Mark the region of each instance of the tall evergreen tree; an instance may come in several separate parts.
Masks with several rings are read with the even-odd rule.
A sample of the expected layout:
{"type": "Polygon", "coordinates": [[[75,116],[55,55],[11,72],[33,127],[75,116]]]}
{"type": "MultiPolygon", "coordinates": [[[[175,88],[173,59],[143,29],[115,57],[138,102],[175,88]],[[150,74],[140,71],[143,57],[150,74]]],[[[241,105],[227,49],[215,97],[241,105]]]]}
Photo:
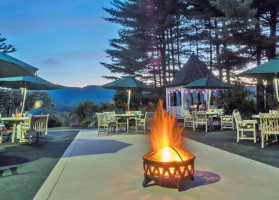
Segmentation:
{"type": "Polygon", "coordinates": [[[10,44],[6,44],[5,42],[7,39],[3,37],[1,37],[2,34],[0,33],[0,52],[7,53],[11,53],[16,51],[17,50],[13,47],[14,46],[10,44]]]}

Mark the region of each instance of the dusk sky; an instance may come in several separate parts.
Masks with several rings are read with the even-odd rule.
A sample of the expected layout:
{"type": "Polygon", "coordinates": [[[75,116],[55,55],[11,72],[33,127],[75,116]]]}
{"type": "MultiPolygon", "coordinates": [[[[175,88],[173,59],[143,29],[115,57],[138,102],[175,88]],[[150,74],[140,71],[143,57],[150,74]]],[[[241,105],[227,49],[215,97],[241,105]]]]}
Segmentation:
{"type": "Polygon", "coordinates": [[[98,63],[101,62],[110,62],[104,50],[109,47],[109,39],[117,36],[118,26],[105,21],[102,17],[108,16],[101,7],[110,7],[110,0],[0,0],[0,20],[2,37],[7,38],[7,43],[13,45],[18,50],[10,55],[15,57],[29,64],[39,68],[38,75],[47,80],[57,84],[82,87],[88,85],[99,85],[110,82],[102,77],[102,76],[111,74],[108,70],[98,63]]]}

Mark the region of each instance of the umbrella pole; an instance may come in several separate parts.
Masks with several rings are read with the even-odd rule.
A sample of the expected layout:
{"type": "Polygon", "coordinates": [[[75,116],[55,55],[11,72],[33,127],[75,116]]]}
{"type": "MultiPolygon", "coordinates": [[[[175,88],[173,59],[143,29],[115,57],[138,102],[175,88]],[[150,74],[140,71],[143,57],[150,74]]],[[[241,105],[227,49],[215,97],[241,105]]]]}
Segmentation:
{"type": "Polygon", "coordinates": [[[27,90],[28,89],[24,88],[24,94],[22,106],[21,115],[23,113],[25,105],[26,95],[27,90]]]}
{"type": "Polygon", "coordinates": [[[277,76],[274,80],[275,86],[275,88],[277,100],[279,103],[279,96],[278,85],[278,81],[277,76]]]}
{"type": "Polygon", "coordinates": [[[208,100],[207,104],[208,102],[208,107],[207,108],[209,109],[211,98],[211,89],[207,89],[207,102],[208,100]]]}
{"type": "Polygon", "coordinates": [[[130,99],[131,91],[132,90],[128,89],[128,104],[127,102],[128,106],[128,112],[130,109],[130,99]]]}

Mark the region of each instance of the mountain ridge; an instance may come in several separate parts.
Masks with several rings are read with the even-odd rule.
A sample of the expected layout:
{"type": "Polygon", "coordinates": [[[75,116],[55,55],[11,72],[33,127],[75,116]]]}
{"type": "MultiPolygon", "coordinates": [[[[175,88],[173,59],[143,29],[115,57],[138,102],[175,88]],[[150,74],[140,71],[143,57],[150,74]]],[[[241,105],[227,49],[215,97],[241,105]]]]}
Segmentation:
{"type": "Polygon", "coordinates": [[[100,86],[96,85],[90,85],[83,87],[71,87],[59,85],[60,89],[46,91],[49,92],[54,101],[55,106],[54,110],[59,111],[70,111],[74,109],[77,105],[78,103],[86,100],[90,100],[94,102],[95,104],[99,104],[102,102],[107,102],[112,101],[114,93],[115,90],[105,89],[100,86]]]}

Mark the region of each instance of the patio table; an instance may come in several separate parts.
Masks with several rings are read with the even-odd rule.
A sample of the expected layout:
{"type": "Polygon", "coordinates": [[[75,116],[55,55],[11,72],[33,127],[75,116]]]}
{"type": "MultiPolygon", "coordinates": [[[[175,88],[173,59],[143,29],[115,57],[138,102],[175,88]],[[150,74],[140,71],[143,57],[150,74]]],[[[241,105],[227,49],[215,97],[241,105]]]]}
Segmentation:
{"type": "Polygon", "coordinates": [[[211,129],[215,130],[214,129],[213,120],[213,116],[217,116],[219,118],[220,115],[223,115],[223,112],[210,112],[212,111],[208,112],[210,111],[205,112],[201,111],[196,111],[194,112],[200,115],[206,115],[207,117],[210,121],[210,125],[211,129]]]}
{"type": "Polygon", "coordinates": [[[15,135],[16,127],[18,123],[19,125],[19,123],[29,119],[29,117],[17,117],[19,118],[11,117],[1,117],[0,120],[4,122],[13,122],[13,126],[12,137],[12,143],[14,143],[15,135]]]}
{"type": "Polygon", "coordinates": [[[144,115],[142,114],[130,113],[132,114],[117,114],[111,115],[117,118],[127,118],[127,134],[129,131],[129,121],[131,117],[139,117],[144,115]]]}

